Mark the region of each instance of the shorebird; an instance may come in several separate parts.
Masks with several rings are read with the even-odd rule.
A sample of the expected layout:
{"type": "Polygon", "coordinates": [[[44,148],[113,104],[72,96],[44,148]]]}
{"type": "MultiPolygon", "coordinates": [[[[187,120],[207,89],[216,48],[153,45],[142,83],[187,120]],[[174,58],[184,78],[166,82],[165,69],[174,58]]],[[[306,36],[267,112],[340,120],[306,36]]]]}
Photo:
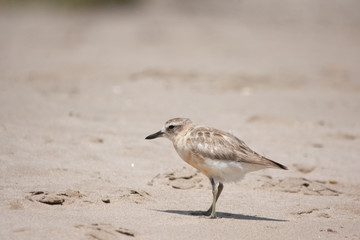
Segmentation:
{"type": "Polygon", "coordinates": [[[212,218],[216,218],[216,214],[215,205],[223,189],[223,182],[236,182],[242,179],[246,173],[267,168],[288,169],[283,165],[271,160],[257,153],[251,149],[241,140],[232,134],[228,132],[205,126],[199,125],[194,125],[190,119],[184,118],[174,118],[166,122],[164,127],[159,131],[146,137],[145,139],[154,139],[160,137],[168,138],[172,142],[175,149],[181,158],[187,163],[198,170],[209,178],[212,188],[213,199],[210,208],[204,214],[212,218]]]}

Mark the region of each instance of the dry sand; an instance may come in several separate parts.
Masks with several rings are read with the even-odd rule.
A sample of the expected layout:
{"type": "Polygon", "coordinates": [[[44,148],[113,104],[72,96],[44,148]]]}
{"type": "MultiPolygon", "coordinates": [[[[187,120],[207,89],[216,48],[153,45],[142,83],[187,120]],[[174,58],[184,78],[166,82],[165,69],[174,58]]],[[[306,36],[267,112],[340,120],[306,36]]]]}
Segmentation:
{"type": "Polygon", "coordinates": [[[199,0],[164,5],[163,1],[156,1],[139,9],[106,9],[94,11],[70,11],[39,8],[1,8],[0,21],[0,239],[360,239],[360,23],[358,14],[359,4],[355,1],[291,1],[268,4],[257,1],[232,2],[233,7],[210,1],[206,4],[199,0]],[[160,129],[165,121],[173,117],[189,117],[195,122],[231,131],[258,152],[289,167],[289,171],[269,170],[248,174],[244,181],[226,185],[217,206],[219,219],[211,220],[195,214],[206,209],[212,201],[209,181],[181,160],[167,139],[145,141],[144,137],[160,129]]]}

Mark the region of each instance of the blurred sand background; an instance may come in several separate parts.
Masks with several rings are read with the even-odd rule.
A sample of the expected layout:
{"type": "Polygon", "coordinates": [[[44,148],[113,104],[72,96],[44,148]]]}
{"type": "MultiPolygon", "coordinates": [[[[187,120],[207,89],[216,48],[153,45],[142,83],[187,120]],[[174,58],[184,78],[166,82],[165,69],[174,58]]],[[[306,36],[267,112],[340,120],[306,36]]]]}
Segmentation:
{"type": "Polygon", "coordinates": [[[104,4],[84,5],[81,1],[77,4],[13,4],[1,2],[0,11],[0,239],[360,239],[360,5],[358,1],[321,0],[317,1],[264,1],[146,0],[104,4]],[[145,141],[145,136],[160,129],[165,121],[174,117],[189,117],[195,122],[231,131],[258,152],[289,167],[289,171],[267,170],[249,174],[242,182],[226,185],[217,205],[218,219],[212,220],[195,215],[198,211],[207,209],[211,202],[210,182],[178,157],[170,142],[164,139],[145,141]]]}

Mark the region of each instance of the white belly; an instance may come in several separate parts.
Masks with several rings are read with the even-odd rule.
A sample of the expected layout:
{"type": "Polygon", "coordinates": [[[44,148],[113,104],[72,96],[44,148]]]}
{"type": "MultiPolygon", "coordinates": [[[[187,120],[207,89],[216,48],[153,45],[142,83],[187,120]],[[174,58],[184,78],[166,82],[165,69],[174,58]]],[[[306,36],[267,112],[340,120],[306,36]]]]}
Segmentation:
{"type": "Polygon", "coordinates": [[[259,170],[264,169],[264,167],[260,165],[258,165],[243,163],[232,161],[205,159],[205,161],[202,167],[203,168],[204,168],[206,172],[210,172],[216,182],[235,182],[239,181],[243,179],[246,173],[259,170]]]}

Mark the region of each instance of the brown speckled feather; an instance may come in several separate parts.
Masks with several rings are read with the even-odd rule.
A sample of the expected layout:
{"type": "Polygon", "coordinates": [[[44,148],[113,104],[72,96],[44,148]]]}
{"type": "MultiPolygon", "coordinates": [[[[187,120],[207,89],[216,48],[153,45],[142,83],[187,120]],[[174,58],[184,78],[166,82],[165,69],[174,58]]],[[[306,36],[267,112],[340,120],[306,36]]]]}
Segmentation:
{"type": "Polygon", "coordinates": [[[191,130],[190,137],[188,138],[188,142],[190,146],[191,151],[205,158],[228,161],[234,161],[261,165],[266,167],[279,168],[286,169],[286,167],[278,163],[264,157],[260,155],[248,147],[244,142],[233,135],[227,132],[207,127],[196,127],[191,130]]]}

